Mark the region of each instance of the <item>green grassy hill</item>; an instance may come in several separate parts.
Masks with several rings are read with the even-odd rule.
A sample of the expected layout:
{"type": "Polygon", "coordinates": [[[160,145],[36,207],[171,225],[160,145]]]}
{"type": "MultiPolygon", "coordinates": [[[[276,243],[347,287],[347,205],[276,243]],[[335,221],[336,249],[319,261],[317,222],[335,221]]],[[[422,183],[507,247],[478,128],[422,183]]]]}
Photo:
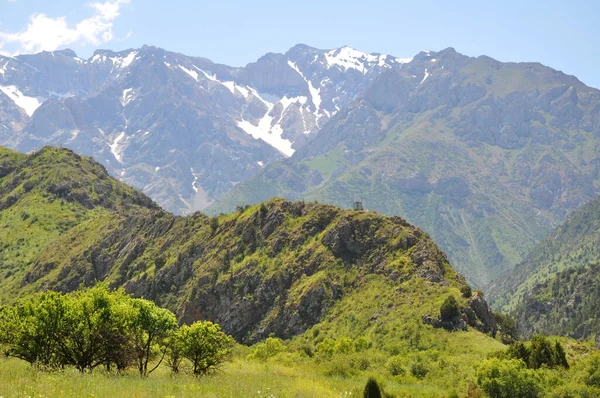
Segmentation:
{"type": "Polygon", "coordinates": [[[27,284],[24,278],[42,253],[55,248],[58,241],[75,228],[93,228],[100,231],[105,220],[122,218],[129,212],[157,209],[156,205],[144,195],[110,177],[104,168],[90,158],[82,157],[66,149],[44,148],[28,157],[0,147],[0,235],[0,298],[5,299],[24,294],[27,289],[21,290],[27,284]]]}

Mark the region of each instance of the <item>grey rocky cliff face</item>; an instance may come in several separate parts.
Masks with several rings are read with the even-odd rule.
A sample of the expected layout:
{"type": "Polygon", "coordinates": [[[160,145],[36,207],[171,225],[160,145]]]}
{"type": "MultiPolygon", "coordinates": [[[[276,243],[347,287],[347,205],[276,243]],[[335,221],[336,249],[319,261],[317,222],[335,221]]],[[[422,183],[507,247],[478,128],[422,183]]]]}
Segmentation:
{"type": "Polygon", "coordinates": [[[203,58],[185,56],[150,46],[119,52],[98,49],[89,60],[80,59],[70,50],[0,58],[0,145],[27,152],[45,145],[65,146],[96,158],[115,176],[142,190],[169,210],[178,213],[186,213],[206,207],[238,183],[246,180],[266,165],[290,155],[299,148],[334,115],[362,94],[379,73],[387,69],[399,68],[403,65],[394,57],[365,54],[349,48],[329,51],[298,45],[284,54],[269,54],[241,69],[217,64],[203,58]]]}

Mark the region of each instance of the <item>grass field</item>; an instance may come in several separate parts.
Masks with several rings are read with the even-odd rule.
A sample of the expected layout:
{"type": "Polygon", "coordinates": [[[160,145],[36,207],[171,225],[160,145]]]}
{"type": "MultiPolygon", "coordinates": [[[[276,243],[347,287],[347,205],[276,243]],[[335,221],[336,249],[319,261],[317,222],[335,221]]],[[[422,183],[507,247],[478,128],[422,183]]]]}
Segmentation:
{"type": "MultiPolygon", "coordinates": [[[[161,368],[147,379],[143,379],[134,374],[119,376],[107,374],[100,371],[90,374],[80,374],[72,369],[56,373],[41,372],[33,369],[25,362],[14,359],[1,359],[0,364],[0,397],[33,397],[38,398],[53,397],[123,397],[130,398],[153,397],[321,397],[360,397],[368,375],[346,378],[323,375],[306,368],[292,368],[277,364],[266,364],[238,359],[228,364],[219,372],[213,375],[197,378],[190,375],[171,376],[165,368],[161,368]]],[[[387,380],[384,384],[386,391],[403,396],[446,397],[445,391],[433,386],[418,384],[406,384],[387,380]]]]}

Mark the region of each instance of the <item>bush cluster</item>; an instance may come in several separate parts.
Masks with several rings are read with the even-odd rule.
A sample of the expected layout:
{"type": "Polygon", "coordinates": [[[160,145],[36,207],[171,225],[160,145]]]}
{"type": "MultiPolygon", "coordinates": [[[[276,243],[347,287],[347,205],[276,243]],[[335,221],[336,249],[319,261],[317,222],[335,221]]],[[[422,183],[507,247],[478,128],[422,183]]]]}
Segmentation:
{"type": "Polygon", "coordinates": [[[22,359],[37,367],[49,369],[58,369],[71,366],[82,372],[90,372],[102,365],[108,370],[115,369],[120,372],[135,366],[142,376],[146,376],[154,370],[166,359],[174,372],[178,371],[184,358],[191,363],[195,375],[204,374],[222,363],[234,344],[234,340],[222,332],[219,326],[210,322],[198,322],[192,325],[178,328],[176,318],[172,312],[158,307],[152,301],[131,298],[122,291],[111,292],[103,285],[66,294],[46,292],[31,296],[17,304],[0,308],[0,345],[6,355],[22,359]]]}
{"type": "Polygon", "coordinates": [[[506,352],[506,356],[511,359],[517,359],[521,360],[526,364],[528,368],[534,369],[538,369],[544,366],[551,368],[556,367],[562,367],[568,369],[569,365],[566,356],[565,350],[558,340],[553,344],[545,337],[540,335],[534,335],[528,345],[521,342],[512,343],[506,352]]]}
{"type": "Polygon", "coordinates": [[[441,320],[445,322],[449,322],[454,320],[458,318],[460,314],[458,303],[454,296],[450,295],[444,301],[440,308],[440,314],[441,320]]]}

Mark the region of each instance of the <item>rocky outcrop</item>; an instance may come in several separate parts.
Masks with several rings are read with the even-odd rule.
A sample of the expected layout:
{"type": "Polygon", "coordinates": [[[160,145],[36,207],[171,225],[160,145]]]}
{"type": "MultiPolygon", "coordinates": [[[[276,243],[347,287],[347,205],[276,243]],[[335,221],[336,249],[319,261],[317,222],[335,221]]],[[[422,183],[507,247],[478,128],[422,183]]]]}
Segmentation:
{"type": "Polygon", "coordinates": [[[449,330],[467,330],[467,326],[472,327],[484,333],[488,333],[494,338],[498,331],[496,319],[491,309],[482,295],[476,292],[468,301],[468,306],[459,309],[460,315],[454,319],[449,321],[443,321],[439,316],[435,317],[430,315],[423,315],[422,320],[424,324],[430,325],[436,328],[443,328],[449,330]]]}

